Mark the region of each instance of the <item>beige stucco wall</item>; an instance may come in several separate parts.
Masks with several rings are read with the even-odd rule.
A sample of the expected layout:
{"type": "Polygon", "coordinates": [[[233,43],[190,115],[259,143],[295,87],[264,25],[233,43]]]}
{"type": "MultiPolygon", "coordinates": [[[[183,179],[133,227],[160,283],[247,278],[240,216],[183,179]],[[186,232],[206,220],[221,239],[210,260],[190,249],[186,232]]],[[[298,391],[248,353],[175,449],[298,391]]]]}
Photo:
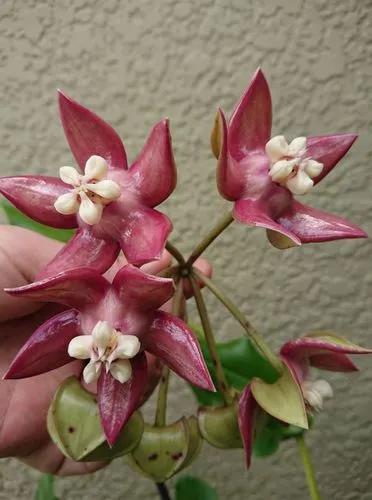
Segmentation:
{"type": "MultiPolygon", "coordinates": [[[[56,172],[57,167],[72,160],[58,121],[55,88],[60,87],[110,121],[122,136],[131,159],[138,152],[151,125],[164,115],[170,117],[179,172],[178,190],[164,208],[174,219],[173,240],[186,251],[226,207],[216,193],[214,177],[215,164],[209,150],[209,131],[217,104],[229,111],[259,64],[263,66],[271,85],[274,103],[274,132],[291,136],[346,131],[357,131],[361,136],[343,163],[308,197],[315,206],[345,215],[372,233],[371,169],[372,143],[370,126],[372,62],[372,2],[368,0],[156,0],[57,0],[0,0],[1,149],[0,173],[56,172]]],[[[372,242],[362,240],[311,246],[280,253],[269,246],[263,231],[235,225],[207,252],[215,267],[215,275],[264,334],[277,346],[285,339],[316,328],[331,328],[364,344],[372,345],[372,242]]],[[[372,360],[362,360],[363,372],[349,377],[332,375],[336,397],[328,404],[309,437],[324,499],[345,500],[372,499],[372,360]]],[[[192,467],[192,472],[216,484],[222,499],[307,499],[304,480],[294,444],[286,442],[272,460],[256,461],[249,474],[244,470],[241,451],[222,453],[205,446],[202,456],[192,467]]],[[[153,484],[136,476],[118,460],[107,469],[90,477],[60,479],[57,485],[61,498],[71,500],[100,499],[154,499],[153,484]]],[[[2,461],[0,469],[0,499],[29,499],[38,474],[12,460],[2,461]]],[[[213,320],[220,337],[231,338],[241,333],[238,327],[212,299],[213,320]]],[[[177,395],[173,392],[170,402],[173,417],[193,410],[193,401],[184,385],[177,382],[177,395]]]]}

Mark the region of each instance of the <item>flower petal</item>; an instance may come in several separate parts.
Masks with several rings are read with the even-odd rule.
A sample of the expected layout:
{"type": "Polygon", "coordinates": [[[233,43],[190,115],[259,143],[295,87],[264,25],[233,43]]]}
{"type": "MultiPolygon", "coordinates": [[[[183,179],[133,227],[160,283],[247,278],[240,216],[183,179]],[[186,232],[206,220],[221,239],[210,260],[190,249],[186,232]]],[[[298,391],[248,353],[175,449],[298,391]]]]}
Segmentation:
{"type": "Polygon", "coordinates": [[[270,140],[272,115],[270,89],[262,71],[258,68],[252,80],[235,109],[229,123],[228,149],[231,155],[237,160],[243,159],[249,152],[256,151],[265,151],[265,145],[270,140]]]}
{"type": "Polygon", "coordinates": [[[80,324],[79,313],[74,310],[68,310],[54,316],[44,323],[34,332],[15,357],[3,378],[10,379],[26,378],[41,374],[62,366],[72,361],[71,357],[68,354],[68,346],[71,340],[80,333],[80,324]]]}
{"type": "Polygon", "coordinates": [[[115,240],[98,238],[93,233],[90,228],[78,229],[74,236],[57,254],[54,258],[42,271],[37,277],[38,280],[58,274],[62,269],[66,271],[83,267],[89,267],[95,270],[99,273],[104,273],[115,261],[120,250],[119,244],[115,240]]]}
{"type": "Polygon", "coordinates": [[[99,180],[105,179],[107,175],[108,165],[105,159],[100,156],[96,155],[90,156],[85,165],[84,174],[85,172],[85,179],[94,180],[92,179],[99,180]]]}
{"type": "Polygon", "coordinates": [[[93,343],[92,336],[90,335],[80,335],[73,338],[70,342],[68,346],[68,353],[70,357],[78,359],[89,359],[91,356],[91,351],[93,343]]]}
{"type": "Polygon", "coordinates": [[[307,137],[307,149],[306,156],[324,165],[321,173],[314,180],[315,184],[325,177],[342,158],[345,155],[357,138],[357,134],[341,134],[307,137]]]}
{"type": "Polygon", "coordinates": [[[84,193],[80,193],[81,201],[79,209],[79,215],[83,222],[89,225],[94,225],[100,222],[102,216],[103,206],[99,203],[95,203],[84,193]]]}
{"type": "Polygon", "coordinates": [[[146,205],[153,207],[159,204],[169,197],[176,185],[177,177],[176,167],[173,152],[168,120],[162,120],[154,126],[141,152],[130,168],[129,173],[132,178],[141,198],[146,205]]]}
{"type": "Polygon", "coordinates": [[[89,304],[95,304],[103,298],[110,285],[106,279],[91,269],[85,268],[61,272],[57,276],[44,279],[31,284],[15,288],[6,288],[5,291],[13,296],[21,296],[33,301],[50,302],[60,303],[72,307],[79,308],[89,304]]]}
{"type": "Polygon", "coordinates": [[[358,368],[353,362],[348,355],[345,354],[332,352],[328,354],[318,354],[310,356],[310,364],[315,367],[319,369],[330,371],[341,372],[351,372],[358,371],[358,368]]]}
{"type": "Polygon", "coordinates": [[[94,155],[100,156],[106,160],[110,168],[127,168],[127,162],[125,150],[121,140],[113,128],[94,113],[59,91],[59,102],[60,116],[67,140],[79,166],[84,169],[86,163],[89,158],[94,155]]]}
{"type": "Polygon", "coordinates": [[[54,204],[56,211],[64,215],[69,215],[77,213],[79,209],[79,204],[77,194],[72,191],[67,193],[60,195],[56,200],[54,204]]]}
{"type": "MultiPolygon", "coordinates": [[[[291,207],[282,215],[277,220],[284,230],[279,232],[292,234],[299,240],[303,243],[319,242],[350,238],[364,238],[368,235],[359,227],[338,216],[301,204],[294,200],[291,207]]],[[[272,227],[270,229],[279,230],[272,227]]]]}
{"type": "Polygon", "coordinates": [[[95,382],[99,379],[102,369],[102,363],[98,361],[98,362],[94,361],[90,361],[85,367],[83,371],[83,378],[86,384],[91,384],[89,383],[95,382]]]}
{"type": "Polygon", "coordinates": [[[243,199],[235,202],[233,214],[235,219],[239,222],[254,226],[263,227],[280,233],[292,240],[295,244],[300,245],[301,241],[293,232],[289,230],[283,225],[273,219],[268,212],[268,207],[264,202],[260,200],[243,199]]]}
{"type": "Polygon", "coordinates": [[[312,365],[312,356],[327,354],[329,363],[333,354],[371,354],[372,350],[361,347],[329,332],[321,332],[318,334],[314,334],[286,342],[282,347],[280,351],[282,355],[298,360],[305,359],[309,359],[312,365]]]}
{"type": "Polygon", "coordinates": [[[127,382],[131,378],[132,374],[132,369],[131,362],[127,359],[119,359],[111,363],[110,368],[110,372],[113,377],[122,384],[127,382]]]}
{"type": "Polygon", "coordinates": [[[64,166],[60,167],[59,172],[60,177],[63,182],[70,185],[75,186],[79,185],[80,181],[80,175],[78,171],[73,167],[69,166],[64,166]]]}
{"type": "Polygon", "coordinates": [[[119,270],[114,279],[112,285],[116,291],[121,302],[125,305],[126,309],[148,310],[152,311],[157,309],[170,299],[174,293],[174,285],[172,279],[158,277],[148,274],[137,268],[131,265],[127,265],[119,270]]]}
{"type": "Polygon", "coordinates": [[[243,442],[246,460],[246,467],[249,468],[251,464],[251,459],[254,439],[255,429],[254,430],[256,415],[258,410],[258,406],[254,398],[249,385],[247,385],[241,395],[239,402],[239,410],[238,419],[239,427],[243,442]]]}
{"type": "Polygon", "coordinates": [[[194,334],[182,320],[175,316],[166,313],[162,311],[158,311],[149,330],[143,337],[143,342],[147,351],[159,358],[175,372],[190,383],[197,386],[210,391],[215,390],[212,380],[201,353],[199,345],[194,334]]]}
{"type": "Polygon", "coordinates": [[[109,372],[107,373],[103,370],[98,381],[98,402],[102,424],[106,438],[111,446],[114,444],[122,428],[139,405],[141,401],[146,385],[147,375],[147,365],[145,353],[141,353],[134,358],[131,362],[132,366],[132,376],[129,381],[123,384],[116,380],[109,372]]]}
{"type": "Polygon", "coordinates": [[[239,167],[238,162],[232,158],[228,151],[227,146],[228,135],[226,119],[221,108],[218,112],[217,125],[219,129],[220,146],[216,173],[218,190],[223,197],[231,201],[238,199],[244,188],[244,173],[239,167]]]}
{"type": "Polygon", "coordinates": [[[117,346],[113,352],[115,358],[125,359],[132,358],[137,355],[141,347],[140,341],[137,336],[133,335],[119,335],[117,342],[117,346]]]}
{"type": "Polygon", "coordinates": [[[89,190],[106,199],[111,200],[118,199],[116,198],[120,197],[121,191],[119,184],[112,180],[106,179],[100,181],[96,183],[89,183],[85,185],[89,190]]]}
{"type": "Polygon", "coordinates": [[[20,176],[18,177],[6,177],[0,178],[0,192],[23,213],[35,220],[43,224],[58,228],[73,228],[77,226],[76,215],[63,215],[55,209],[54,204],[59,197],[69,192],[70,188],[58,178],[43,176],[20,176]]]}
{"type": "Polygon", "coordinates": [[[122,229],[120,233],[122,250],[128,262],[135,265],[140,266],[151,261],[160,259],[162,253],[164,249],[167,238],[172,229],[172,224],[167,216],[151,208],[144,207],[135,209],[123,220],[122,229]]]}
{"type": "Polygon", "coordinates": [[[94,342],[99,349],[99,356],[101,356],[108,346],[112,336],[114,330],[110,326],[107,321],[99,321],[95,326],[92,331],[92,338],[94,342]]]}

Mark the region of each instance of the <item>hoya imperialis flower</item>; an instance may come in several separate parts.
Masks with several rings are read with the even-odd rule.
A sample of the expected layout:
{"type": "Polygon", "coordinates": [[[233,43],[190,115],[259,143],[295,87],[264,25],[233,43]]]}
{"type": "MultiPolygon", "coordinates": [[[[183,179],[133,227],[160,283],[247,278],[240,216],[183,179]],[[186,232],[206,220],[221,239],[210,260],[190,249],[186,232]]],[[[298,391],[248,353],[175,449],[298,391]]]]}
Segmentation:
{"type": "MultiPolygon", "coordinates": [[[[280,355],[294,386],[298,388],[301,400],[305,413],[312,414],[323,409],[324,400],[333,396],[333,391],[328,381],[321,379],[314,379],[311,372],[311,367],[336,372],[355,372],[357,368],[348,355],[353,354],[371,354],[372,350],[363,348],[327,332],[322,332],[286,342],[281,348],[280,355]]],[[[239,403],[239,426],[245,451],[247,468],[250,466],[251,456],[255,434],[255,430],[265,412],[270,414],[274,417],[279,418],[267,406],[263,407],[258,403],[254,380],[243,390],[239,403]]]]}
{"type": "Polygon", "coordinates": [[[266,228],[271,242],[280,248],[307,243],[328,241],[346,238],[355,238],[366,237],[366,233],[358,227],[335,215],[321,211],[299,202],[293,195],[305,195],[324,178],[347,152],[357,137],[354,133],[304,137],[296,137],[289,144],[283,135],[271,137],[272,109],[270,91],[262,71],[258,69],[227,123],[223,111],[219,110],[212,138],[212,149],[218,159],[217,182],[220,193],[226,199],[234,202],[233,216],[238,221],[245,224],[266,228]]]}
{"type": "Polygon", "coordinates": [[[169,197],[176,184],[176,170],[172,150],[168,121],[162,120],[154,126],[141,153],[129,168],[124,147],[119,137],[110,125],[86,108],[59,92],[59,110],[65,134],[80,171],[71,166],[60,167],[60,178],[45,176],[27,176],[5,177],[0,179],[0,192],[25,214],[37,221],[56,228],[77,228],[76,234],[40,274],[39,278],[54,275],[64,270],[82,267],[91,267],[102,273],[112,265],[121,248],[129,263],[138,266],[159,258],[172,227],[170,220],[163,214],[153,208],[169,197]]]}
{"type": "Polygon", "coordinates": [[[194,334],[182,320],[157,309],[171,298],[174,292],[173,280],[152,276],[131,265],[125,265],[115,276],[111,283],[92,269],[85,268],[63,272],[57,275],[26,286],[7,290],[12,296],[20,296],[36,301],[44,301],[60,303],[71,308],[52,317],[36,330],[16,356],[5,375],[5,379],[25,378],[44,373],[71,362],[74,358],[86,360],[83,377],[87,383],[97,380],[97,397],[103,429],[109,443],[113,444],[121,429],[142,400],[146,385],[146,353],[154,355],[180,376],[195,385],[208,390],[215,390],[194,334]]]}

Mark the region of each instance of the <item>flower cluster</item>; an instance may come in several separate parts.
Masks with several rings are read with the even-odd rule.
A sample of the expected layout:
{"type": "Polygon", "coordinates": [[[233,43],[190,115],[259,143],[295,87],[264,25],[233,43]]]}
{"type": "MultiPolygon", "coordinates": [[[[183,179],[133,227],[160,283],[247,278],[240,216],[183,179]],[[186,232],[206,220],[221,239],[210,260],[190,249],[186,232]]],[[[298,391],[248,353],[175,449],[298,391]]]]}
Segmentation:
{"type": "MultiPolygon", "coordinates": [[[[128,166],[124,146],[113,128],[91,111],[59,92],[59,103],[62,125],[77,166],[61,166],[58,177],[38,176],[4,177],[0,179],[0,192],[30,218],[54,228],[75,228],[75,235],[44,268],[33,283],[21,287],[5,289],[10,295],[35,301],[62,304],[63,310],[38,327],[15,357],[4,377],[10,379],[33,377],[80,359],[82,383],[96,393],[102,427],[109,445],[113,446],[131,416],[147,396],[149,382],[148,360],[152,356],[195,387],[210,391],[216,390],[196,337],[184,320],[185,298],[194,294],[210,353],[217,387],[225,400],[223,412],[237,424],[236,411],[237,396],[225,377],[200,287],[205,283],[251,335],[257,349],[276,374],[276,380],[266,381],[255,376],[239,396],[239,427],[249,467],[256,428],[261,417],[268,414],[285,423],[307,427],[307,417],[321,410],[325,399],[334,395],[330,383],[311,378],[310,367],[345,372],[357,369],[347,355],[372,353],[332,334],[309,335],[285,343],[277,356],[253,333],[241,312],[208,281],[203,281],[193,265],[198,256],[233,219],[243,224],[266,228],[270,243],[282,249],[307,243],[367,237],[363,230],[338,216],[321,211],[299,202],[295,197],[308,194],[329,173],[347,152],[357,137],[353,133],[293,138],[289,143],[283,135],[271,136],[272,113],[270,91],[262,71],[258,69],[228,121],[222,109],[218,112],[211,139],[212,149],[217,159],[217,186],[221,195],[233,203],[232,214],[203,240],[187,260],[167,240],[172,228],[169,218],[154,208],[169,197],[176,185],[176,172],[168,120],[162,120],[154,126],[142,150],[132,165],[128,166]],[[167,268],[162,276],[147,274],[140,266],[161,258],[166,243],[178,264],[167,268]],[[102,275],[117,261],[121,250],[126,260],[111,281],[102,275]],[[172,314],[165,312],[164,305],[171,300],[179,305],[172,314]]],[[[175,453],[183,468],[199,450],[200,434],[193,417],[182,426],[182,442],[187,453],[175,453]]],[[[163,375],[159,394],[164,400],[157,419],[157,426],[165,425],[164,406],[167,384],[163,375]]],[[[236,436],[220,439],[214,435],[210,441],[221,447],[237,442],[236,436]]],[[[170,477],[175,465],[168,462],[167,473],[156,468],[157,477],[170,477]]],[[[140,445],[132,458],[139,468],[143,451],[140,445]]],[[[145,453],[142,468],[149,476],[152,465],[145,453]]],[[[152,430],[146,429],[148,440],[152,430]]]]}

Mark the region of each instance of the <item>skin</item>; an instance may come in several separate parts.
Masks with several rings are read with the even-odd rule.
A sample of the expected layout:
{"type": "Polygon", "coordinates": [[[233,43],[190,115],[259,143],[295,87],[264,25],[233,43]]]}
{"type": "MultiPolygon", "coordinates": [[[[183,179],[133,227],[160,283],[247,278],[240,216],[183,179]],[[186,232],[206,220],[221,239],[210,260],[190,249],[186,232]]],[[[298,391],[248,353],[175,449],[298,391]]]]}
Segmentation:
{"type": "MultiPolygon", "coordinates": [[[[106,463],[78,463],[64,457],[49,437],[46,427],[46,415],[51,400],[59,384],[69,376],[81,374],[81,363],[77,361],[53,371],[27,379],[0,381],[0,457],[16,457],[23,462],[38,470],[59,475],[69,475],[89,473],[103,467],[106,463]]],[[[25,229],[11,226],[0,226],[0,374],[4,374],[15,355],[37,327],[49,317],[58,311],[57,306],[32,303],[24,299],[11,297],[3,291],[4,287],[16,287],[32,282],[37,274],[55,255],[61,247],[60,243],[25,229]]],[[[144,266],[145,271],[154,274],[171,265],[171,256],[165,252],[161,260],[144,266]]],[[[210,265],[201,259],[195,265],[206,274],[211,275],[210,265]]],[[[108,273],[109,278],[126,262],[121,258],[108,273]]],[[[169,310],[171,304],[166,304],[164,308],[169,310]]]]}

